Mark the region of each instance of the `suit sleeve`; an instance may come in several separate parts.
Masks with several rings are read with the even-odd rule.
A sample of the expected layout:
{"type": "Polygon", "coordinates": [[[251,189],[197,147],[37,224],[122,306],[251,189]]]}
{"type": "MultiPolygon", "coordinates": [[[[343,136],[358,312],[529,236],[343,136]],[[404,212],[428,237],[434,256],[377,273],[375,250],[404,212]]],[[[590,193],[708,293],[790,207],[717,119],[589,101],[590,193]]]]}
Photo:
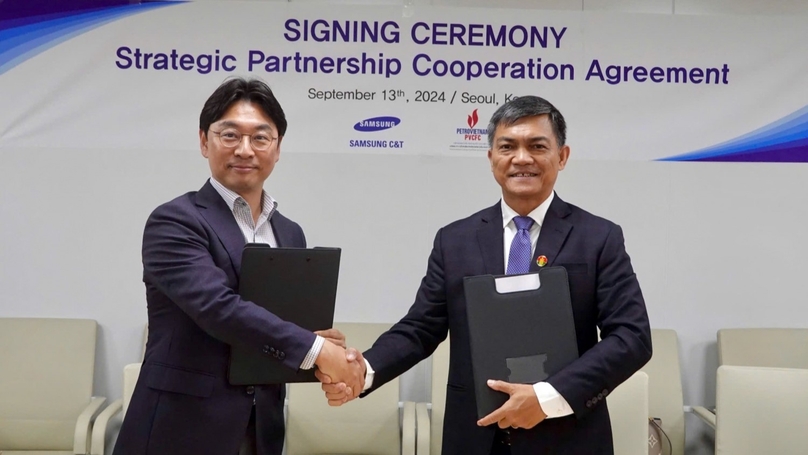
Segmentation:
{"type": "Polygon", "coordinates": [[[180,206],[164,205],[154,211],[147,222],[144,233],[143,250],[144,281],[149,285],[153,285],[179,307],[202,329],[216,338],[231,345],[238,345],[267,353],[272,348],[283,353],[280,360],[289,368],[298,369],[314,341],[314,334],[292,323],[286,322],[263,308],[242,299],[228,284],[227,274],[215,263],[210,251],[210,242],[219,242],[218,238],[210,238],[199,220],[180,206]]]}
{"type": "Polygon", "coordinates": [[[650,329],[646,308],[638,282],[625,249],[622,231],[619,226],[613,225],[607,235],[597,262],[596,295],[597,317],[601,340],[573,363],[547,380],[567,400],[577,417],[583,417],[605,401],[605,397],[616,387],[638,370],[650,359],[652,351],[650,329]]]}
{"type": "Polygon", "coordinates": [[[372,388],[369,389],[368,393],[402,374],[422,360],[428,357],[446,337],[448,332],[448,319],[446,295],[443,253],[441,247],[441,238],[443,230],[439,230],[436,236],[428,262],[426,274],[422,280],[414,302],[406,316],[380,337],[364,355],[375,371],[372,388]]]}

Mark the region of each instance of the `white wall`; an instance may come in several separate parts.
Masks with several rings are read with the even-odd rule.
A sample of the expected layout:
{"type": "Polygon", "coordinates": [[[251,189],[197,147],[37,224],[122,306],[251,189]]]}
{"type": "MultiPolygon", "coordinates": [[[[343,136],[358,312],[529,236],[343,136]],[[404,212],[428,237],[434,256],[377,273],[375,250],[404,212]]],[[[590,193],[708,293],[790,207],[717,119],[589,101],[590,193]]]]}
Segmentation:
{"type": "MultiPolygon", "coordinates": [[[[570,165],[560,176],[557,189],[562,198],[623,225],[630,253],[644,291],[653,328],[674,328],[680,335],[686,404],[714,404],[715,330],[726,326],[808,326],[808,307],[800,301],[808,247],[803,231],[808,218],[807,165],[576,161],[575,139],[587,133],[569,126],[573,152],[570,165]]],[[[201,186],[208,174],[206,164],[196,150],[91,151],[59,145],[49,149],[0,149],[0,316],[85,317],[100,321],[96,393],[114,398],[120,395],[123,364],[139,361],[146,312],[140,260],[141,230],[150,211],[160,203],[201,186]]],[[[392,322],[402,316],[411,303],[422,274],[435,231],[444,224],[496,202],[499,192],[483,155],[478,158],[300,153],[285,153],[266,187],[280,203],[280,211],[301,223],[312,245],[342,246],[343,256],[337,316],[338,321],[392,322]]],[[[659,0],[431,1],[414,0],[411,5],[487,6],[579,10],[606,10],[660,14],[807,14],[808,1],[659,0]]],[[[427,368],[415,368],[401,385],[406,399],[428,400],[427,368]]],[[[712,453],[711,442],[703,424],[688,417],[689,454],[712,453]]],[[[391,0],[335,1],[329,3],[402,4],[391,0]]],[[[186,134],[196,137],[195,125],[190,124],[186,134]]],[[[305,134],[300,123],[290,131],[305,134]]]]}

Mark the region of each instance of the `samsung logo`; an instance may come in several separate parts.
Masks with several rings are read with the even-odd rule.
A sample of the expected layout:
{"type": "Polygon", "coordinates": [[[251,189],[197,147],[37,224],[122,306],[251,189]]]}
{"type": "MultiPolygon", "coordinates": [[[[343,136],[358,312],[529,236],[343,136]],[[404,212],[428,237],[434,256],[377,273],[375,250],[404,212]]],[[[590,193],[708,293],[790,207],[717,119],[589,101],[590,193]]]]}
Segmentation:
{"type": "Polygon", "coordinates": [[[401,121],[399,118],[390,116],[384,116],[382,117],[376,117],[363,120],[354,125],[354,130],[362,132],[371,132],[380,131],[392,128],[398,125],[401,121]]]}

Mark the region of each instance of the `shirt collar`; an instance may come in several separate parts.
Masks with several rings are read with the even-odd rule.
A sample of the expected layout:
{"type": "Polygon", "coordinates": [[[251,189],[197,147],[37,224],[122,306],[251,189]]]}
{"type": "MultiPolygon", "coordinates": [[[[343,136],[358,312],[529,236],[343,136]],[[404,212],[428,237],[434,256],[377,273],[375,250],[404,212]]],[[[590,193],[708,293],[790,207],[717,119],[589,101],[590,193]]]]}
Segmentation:
{"type": "MultiPolygon", "coordinates": [[[[555,192],[553,190],[549,197],[532,211],[528,215],[528,217],[532,218],[535,224],[539,226],[542,225],[549,207],[553,200],[555,192]]],[[[501,202],[503,228],[507,227],[509,223],[511,223],[514,217],[519,216],[517,212],[507,205],[502,197],[501,202]]]]}
{"type": "MultiPolygon", "coordinates": [[[[210,179],[211,184],[224,200],[232,212],[235,208],[236,201],[240,200],[244,200],[241,196],[229,189],[212,177],[210,179]]],[[[262,190],[262,211],[261,216],[267,215],[267,219],[271,218],[272,214],[276,211],[278,203],[267,192],[262,190]]]]}

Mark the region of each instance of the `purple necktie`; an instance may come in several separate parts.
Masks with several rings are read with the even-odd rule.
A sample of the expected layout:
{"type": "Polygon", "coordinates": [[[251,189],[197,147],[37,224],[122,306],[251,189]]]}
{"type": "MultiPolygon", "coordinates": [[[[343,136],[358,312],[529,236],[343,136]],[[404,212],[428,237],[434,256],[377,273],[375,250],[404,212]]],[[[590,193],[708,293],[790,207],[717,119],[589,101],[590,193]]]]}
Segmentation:
{"type": "Polygon", "coordinates": [[[511,244],[506,274],[508,275],[517,274],[523,274],[529,271],[532,250],[529,230],[532,226],[534,222],[533,218],[521,216],[516,216],[513,220],[517,228],[517,232],[511,244]]]}

